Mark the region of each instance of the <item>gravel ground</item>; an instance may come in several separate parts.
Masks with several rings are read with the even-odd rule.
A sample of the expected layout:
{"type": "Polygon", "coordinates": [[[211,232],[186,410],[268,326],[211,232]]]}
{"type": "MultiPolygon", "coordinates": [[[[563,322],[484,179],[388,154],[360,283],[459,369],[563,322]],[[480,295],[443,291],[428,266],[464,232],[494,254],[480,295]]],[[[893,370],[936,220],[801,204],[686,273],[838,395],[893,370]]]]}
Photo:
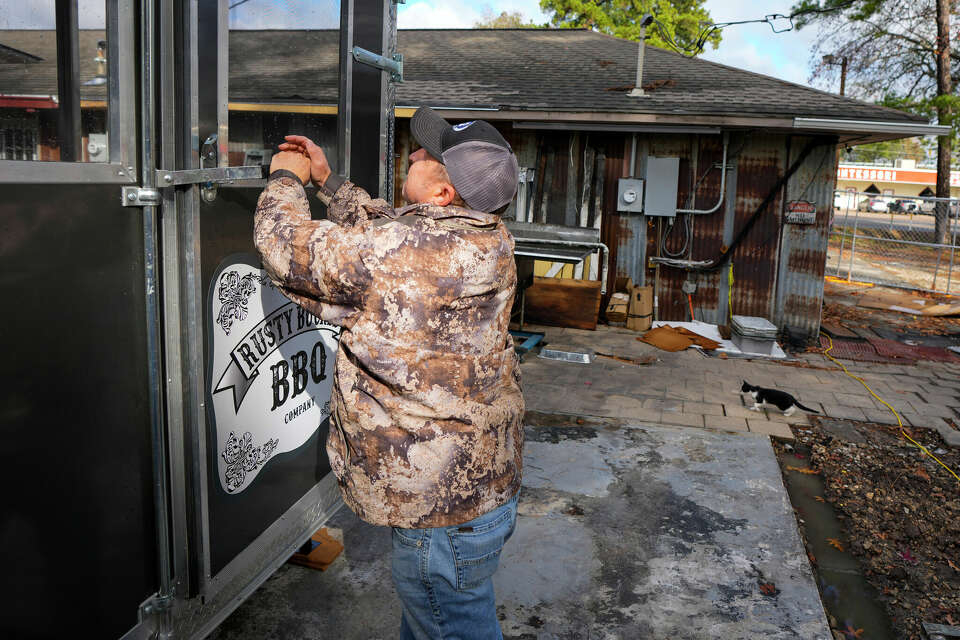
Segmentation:
{"type": "MultiPolygon", "coordinates": [[[[858,558],[867,579],[877,591],[889,616],[897,638],[923,639],[922,621],[960,626],[960,482],[946,470],[902,437],[897,427],[851,422],[845,433],[815,419],[813,427],[797,429],[796,451],[809,457],[811,466],[822,475],[825,486],[824,498],[835,508],[845,537],[838,542],[858,558]]],[[[924,429],[911,429],[906,432],[956,472],[960,474],[960,452],[945,445],[936,432],[924,429]]]]}

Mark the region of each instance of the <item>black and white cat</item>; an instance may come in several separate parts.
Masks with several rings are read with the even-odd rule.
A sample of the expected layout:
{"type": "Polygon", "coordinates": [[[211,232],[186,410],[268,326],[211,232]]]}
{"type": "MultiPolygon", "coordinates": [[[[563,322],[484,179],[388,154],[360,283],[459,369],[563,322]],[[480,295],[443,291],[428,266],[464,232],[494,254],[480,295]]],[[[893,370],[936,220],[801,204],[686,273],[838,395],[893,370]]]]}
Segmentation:
{"type": "Polygon", "coordinates": [[[803,405],[793,396],[789,393],[773,389],[756,386],[750,384],[744,380],[741,389],[741,393],[748,393],[753,397],[754,405],[750,410],[760,411],[762,406],[766,404],[775,406],[782,411],[784,416],[791,416],[798,408],[811,413],[819,413],[819,412],[803,405]]]}

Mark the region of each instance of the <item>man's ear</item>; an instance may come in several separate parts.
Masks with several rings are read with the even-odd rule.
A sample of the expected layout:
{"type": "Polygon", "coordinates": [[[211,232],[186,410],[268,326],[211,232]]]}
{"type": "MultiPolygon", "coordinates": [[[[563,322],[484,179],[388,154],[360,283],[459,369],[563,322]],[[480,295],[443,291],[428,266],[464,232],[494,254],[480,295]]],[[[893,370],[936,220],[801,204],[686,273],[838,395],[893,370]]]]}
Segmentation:
{"type": "Polygon", "coordinates": [[[440,182],[435,186],[433,195],[431,198],[431,203],[440,206],[447,206],[456,198],[456,190],[450,183],[440,182]]]}

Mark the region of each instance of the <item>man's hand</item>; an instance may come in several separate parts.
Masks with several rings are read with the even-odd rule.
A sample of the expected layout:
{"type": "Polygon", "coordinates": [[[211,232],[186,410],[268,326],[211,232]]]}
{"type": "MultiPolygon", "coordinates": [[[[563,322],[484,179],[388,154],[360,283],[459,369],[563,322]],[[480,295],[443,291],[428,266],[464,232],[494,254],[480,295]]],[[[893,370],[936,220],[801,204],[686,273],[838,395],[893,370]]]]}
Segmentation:
{"type": "Polygon", "coordinates": [[[324,184],[331,173],[331,169],[322,149],[307,137],[296,135],[285,135],[286,142],[279,145],[280,151],[292,151],[304,154],[309,157],[310,165],[310,176],[315,186],[319,187],[324,184]]]}
{"type": "Polygon", "coordinates": [[[310,180],[311,174],[311,160],[303,154],[296,151],[282,151],[272,156],[270,168],[271,173],[277,170],[287,170],[293,172],[300,179],[301,183],[305,185],[310,180]]]}

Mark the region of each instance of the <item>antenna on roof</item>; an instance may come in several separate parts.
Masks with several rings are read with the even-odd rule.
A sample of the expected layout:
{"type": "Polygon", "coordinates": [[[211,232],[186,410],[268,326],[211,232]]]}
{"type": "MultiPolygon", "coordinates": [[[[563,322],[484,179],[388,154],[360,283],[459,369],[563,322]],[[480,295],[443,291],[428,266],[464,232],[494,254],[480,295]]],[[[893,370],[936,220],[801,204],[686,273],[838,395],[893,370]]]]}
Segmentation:
{"type": "Polygon", "coordinates": [[[640,35],[638,45],[638,56],[635,87],[627,94],[632,97],[643,97],[646,95],[643,90],[642,85],[642,81],[646,31],[647,27],[653,23],[654,19],[652,14],[646,14],[641,18],[640,25],[640,35]]]}

